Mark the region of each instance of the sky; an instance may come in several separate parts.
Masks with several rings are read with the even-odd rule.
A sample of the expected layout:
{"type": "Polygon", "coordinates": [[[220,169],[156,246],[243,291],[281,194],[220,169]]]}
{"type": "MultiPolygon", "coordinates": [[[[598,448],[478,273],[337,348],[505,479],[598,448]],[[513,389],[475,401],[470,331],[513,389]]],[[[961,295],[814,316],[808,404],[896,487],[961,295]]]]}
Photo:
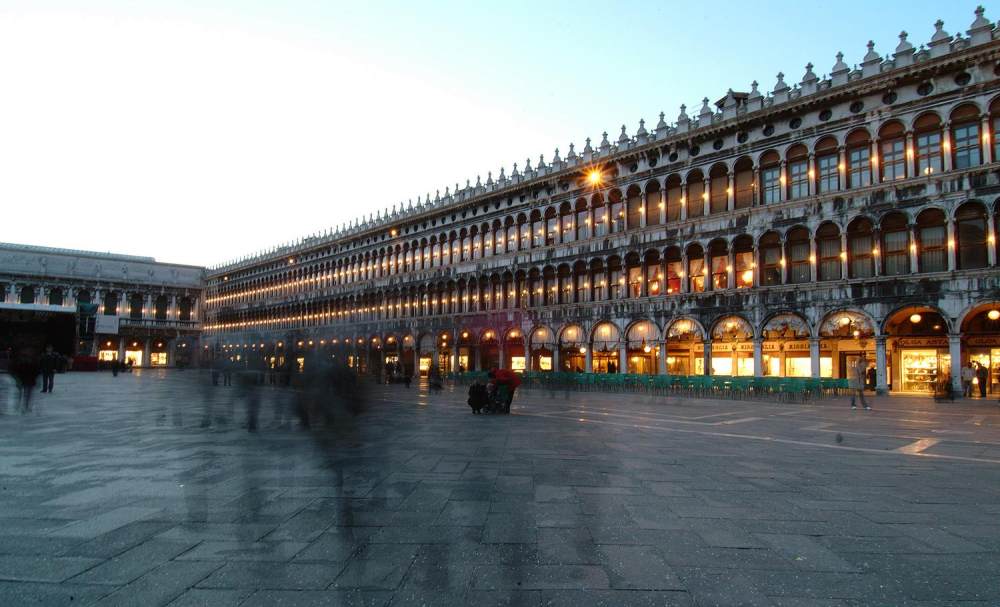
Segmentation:
{"type": "Polygon", "coordinates": [[[673,122],[682,103],[697,111],[706,95],[712,102],[757,80],[763,93],[772,89],[780,70],[789,84],[799,82],[809,61],[820,76],[828,72],[840,50],[849,66],[860,62],[870,38],[882,55],[892,52],[903,29],[915,46],[928,41],[939,17],[949,33],[966,32],[974,17],[975,2],[928,0],[884,1],[784,1],[692,3],[645,1],[366,2],[229,0],[0,0],[0,241],[151,256],[161,261],[213,266],[404,202],[498,173],[501,168],[567,153],[571,141],[581,150],[588,135],[597,144],[604,130],[614,142],[624,124],[633,135],[641,117],[652,128],[662,110],[673,122]]]}

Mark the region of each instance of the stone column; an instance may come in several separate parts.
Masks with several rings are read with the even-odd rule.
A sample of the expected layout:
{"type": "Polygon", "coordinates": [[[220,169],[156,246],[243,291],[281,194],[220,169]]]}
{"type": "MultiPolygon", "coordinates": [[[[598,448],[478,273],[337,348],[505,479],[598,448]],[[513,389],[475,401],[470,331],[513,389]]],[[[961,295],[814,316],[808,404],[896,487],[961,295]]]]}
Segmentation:
{"type": "Polygon", "coordinates": [[[177,346],[176,339],[170,339],[168,345],[168,351],[167,366],[174,367],[176,364],[176,352],[177,346]]]}
{"type": "Polygon", "coordinates": [[[588,347],[585,353],[585,373],[593,373],[592,348],[588,347]]]}
{"type": "Polygon", "coordinates": [[[679,220],[683,221],[687,219],[688,215],[688,205],[691,203],[688,199],[688,190],[686,182],[681,184],[681,198],[680,215],[679,220]]]}
{"type": "Polygon", "coordinates": [[[620,341],[618,350],[619,354],[618,369],[618,373],[621,374],[627,373],[627,360],[628,340],[620,341]]]}
{"type": "Polygon", "coordinates": [[[753,342],[754,375],[756,377],[763,377],[763,358],[762,345],[763,341],[760,339],[754,339],[753,342]]]}
{"type": "Polygon", "coordinates": [[[815,235],[810,238],[809,243],[810,257],[809,255],[810,279],[813,283],[817,282],[818,276],[818,266],[819,262],[817,242],[815,235]]]}
{"type": "Polygon", "coordinates": [[[808,162],[807,171],[807,188],[808,196],[812,197],[816,195],[818,190],[817,185],[818,172],[816,171],[815,156],[814,152],[809,152],[807,162],[808,162]]]}
{"type": "Polygon", "coordinates": [[[870,162],[870,171],[871,169],[870,184],[865,185],[872,185],[880,183],[881,168],[880,168],[882,159],[880,158],[879,151],[879,142],[877,137],[873,137],[870,146],[870,159],[874,159],[874,162],[870,162]]]}
{"type": "Polygon", "coordinates": [[[993,221],[988,221],[988,234],[987,238],[988,252],[988,262],[991,267],[997,265],[996,235],[995,225],[993,221]]]}
{"type": "Polygon", "coordinates": [[[951,137],[950,129],[951,125],[950,121],[945,121],[942,126],[941,140],[942,152],[942,161],[943,171],[947,173],[953,170],[953,161],[951,137]]]}
{"type": "Polygon", "coordinates": [[[151,350],[150,339],[143,339],[143,354],[142,367],[151,367],[151,350]]]}
{"type": "Polygon", "coordinates": [[[708,216],[711,214],[711,210],[710,206],[711,202],[711,178],[706,177],[704,181],[702,200],[703,209],[702,216],[708,216]]]}
{"type": "Polygon", "coordinates": [[[734,289],[737,287],[735,269],[735,255],[731,245],[727,254],[727,266],[726,270],[727,274],[727,289],[734,289]]]}
{"type": "Polygon", "coordinates": [[[954,271],[957,267],[957,248],[955,222],[950,218],[947,219],[947,241],[946,245],[947,263],[947,267],[948,271],[954,271]]]}
{"type": "Polygon", "coordinates": [[[849,186],[848,181],[847,163],[848,161],[846,149],[846,146],[838,146],[838,190],[841,191],[847,190],[849,186]]]}
{"type": "Polygon", "coordinates": [[[811,377],[816,378],[820,378],[820,339],[816,338],[810,338],[809,342],[811,366],[811,377]]]}
{"type": "Polygon", "coordinates": [[[879,395],[884,395],[888,393],[887,361],[886,350],[886,336],[875,336],[876,356],[876,393],[879,395]]]}
{"type": "Polygon", "coordinates": [[[502,336],[498,334],[498,337],[501,337],[498,341],[498,354],[499,358],[498,365],[498,369],[503,369],[507,368],[506,361],[506,356],[505,339],[502,338],[502,336]]]}
{"type": "Polygon", "coordinates": [[[962,365],[961,350],[961,335],[957,334],[953,334],[948,337],[950,360],[950,375],[952,390],[957,394],[962,394],[963,389],[960,370],[962,365]]]}
{"type": "Polygon", "coordinates": [[[788,198],[788,194],[787,189],[788,185],[787,178],[787,162],[783,158],[780,162],[779,173],[779,202],[785,202],[788,198]]]}
{"type": "Polygon", "coordinates": [[[909,249],[910,273],[918,273],[921,269],[919,266],[919,260],[917,247],[916,232],[914,226],[909,226],[909,249]]]}
{"type": "Polygon", "coordinates": [[[988,113],[981,116],[980,133],[981,156],[983,165],[995,161],[992,157],[993,144],[992,139],[992,134],[990,126],[990,117],[988,113]]]}
{"type": "Polygon", "coordinates": [[[704,375],[711,375],[712,345],[712,341],[705,341],[703,344],[703,346],[704,375]]]}
{"type": "MultiPolygon", "coordinates": [[[[841,232],[841,278],[845,279],[849,278],[849,263],[848,242],[846,229],[841,232]]],[[[874,240],[874,234],[873,236],[873,242],[874,240]]]]}
{"type": "Polygon", "coordinates": [[[472,364],[472,370],[482,370],[481,359],[481,345],[477,345],[472,348],[473,359],[472,364]]]}
{"type": "Polygon", "coordinates": [[[905,138],[905,148],[904,152],[905,156],[907,176],[910,177],[918,176],[916,156],[916,151],[914,145],[914,137],[912,131],[906,133],[905,138]]]}
{"type": "Polygon", "coordinates": [[[659,344],[658,355],[658,373],[661,375],[667,375],[667,342],[662,342],[664,343],[659,344]]]}
{"type": "Polygon", "coordinates": [[[552,371],[557,372],[561,371],[560,360],[561,352],[558,344],[554,344],[552,352],[552,371]]]}
{"type": "Polygon", "coordinates": [[[728,175],[727,200],[727,209],[732,212],[735,208],[735,174],[732,170],[728,175]]]}

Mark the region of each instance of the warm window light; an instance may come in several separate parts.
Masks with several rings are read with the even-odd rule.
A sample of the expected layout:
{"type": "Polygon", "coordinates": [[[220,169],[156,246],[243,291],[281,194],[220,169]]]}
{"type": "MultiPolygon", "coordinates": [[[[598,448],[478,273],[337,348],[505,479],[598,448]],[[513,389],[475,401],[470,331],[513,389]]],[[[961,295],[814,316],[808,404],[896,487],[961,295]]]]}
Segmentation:
{"type": "Polygon", "coordinates": [[[991,310],[987,313],[987,317],[991,320],[995,321],[999,319],[1000,319],[1000,310],[994,309],[992,310],[991,310]]]}
{"type": "Polygon", "coordinates": [[[880,255],[880,252],[878,248],[877,247],[872,249],[872,255],[877,257],[878,256],[880,255]]]}
{"type": "Polygon", "coordinates": [[[921,322],[922,318],[921,314],[915,313],[909,317],[910,322],[914,324],[917,324],[921,322]]]}
{"type": "Polygon", "coordinates": [[[846,251],[842,251],[839,256],[842,260],[847,260],[847,253],[846,251]]]}

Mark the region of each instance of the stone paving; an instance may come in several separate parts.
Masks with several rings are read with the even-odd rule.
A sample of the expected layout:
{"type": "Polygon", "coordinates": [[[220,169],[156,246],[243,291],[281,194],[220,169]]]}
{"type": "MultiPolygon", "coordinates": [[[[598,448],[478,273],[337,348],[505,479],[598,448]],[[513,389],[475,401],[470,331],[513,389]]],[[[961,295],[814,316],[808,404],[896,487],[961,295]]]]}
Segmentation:
{"type": "Polygon", "coordinates": [[[374,387],[363,415],[337,417],[333,430],[302,429],[289,414],[294,391],[264,388],[258,432],[244,428],[246,395],[240,388],[212,387],[198,371],[57,375],[54,395],[36,395],[34,412],[20,416],[8,402],[9,387],[0,391],[0,535],[0,605],[283,606],[322,605],[515,605],[538,606],[717,605],[830,606],[887,605],[999,605],[1000,597],[1000,408],[993,401],[939,405],[928,399],[877,398],[874,412],[850,411],[844,399],[799,405],[642,397],[633,395],[521,392],[511,416],[473,416],[458,391],[429,395],[421,388],[374,387]]]}

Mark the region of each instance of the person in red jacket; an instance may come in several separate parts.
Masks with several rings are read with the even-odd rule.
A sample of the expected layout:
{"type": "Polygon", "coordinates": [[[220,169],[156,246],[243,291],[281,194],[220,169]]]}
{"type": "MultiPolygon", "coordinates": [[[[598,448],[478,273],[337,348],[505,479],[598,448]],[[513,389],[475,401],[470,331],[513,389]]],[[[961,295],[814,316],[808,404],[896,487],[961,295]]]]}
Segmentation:
{"type": "Polygon", "coordinates": [[[506,397],[503,403],[504,412],[509,413],[514,393],[521,383],[520,377],[515,373],[507,369],[494,369],[489,373],[490,383],[494,385],[494,390],[501,386],[506,386],[506,397]]]}

